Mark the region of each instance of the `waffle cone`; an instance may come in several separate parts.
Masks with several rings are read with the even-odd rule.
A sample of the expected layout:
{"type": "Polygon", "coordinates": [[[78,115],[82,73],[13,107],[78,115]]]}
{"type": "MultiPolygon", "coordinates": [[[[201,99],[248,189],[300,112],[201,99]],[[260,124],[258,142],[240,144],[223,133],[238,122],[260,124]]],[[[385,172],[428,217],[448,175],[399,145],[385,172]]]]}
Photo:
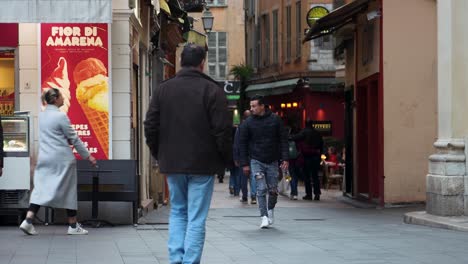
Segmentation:
{"type": "Polygon", "coordinates": [[[108,112],[100,111],[93,109],[89,107],[84,103],[80,102],[81,107],[90,124],[101,147],[104,152],[106,157],[108,157],[109,151],[109,119],[108,112]]]}

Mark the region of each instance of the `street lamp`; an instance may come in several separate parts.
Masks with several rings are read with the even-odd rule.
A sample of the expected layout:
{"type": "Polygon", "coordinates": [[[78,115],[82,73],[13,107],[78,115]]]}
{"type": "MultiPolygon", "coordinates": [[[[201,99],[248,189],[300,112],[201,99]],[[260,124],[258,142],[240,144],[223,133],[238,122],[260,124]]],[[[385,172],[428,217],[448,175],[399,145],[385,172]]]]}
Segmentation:
{"type": "Polygon", "coordinates": [[[201,20],[202,18],[203,27],[206,33],[210,33],[213,27],[214,18],[211,12],[207,6],[206,8],[202,15],[201,20]]]}

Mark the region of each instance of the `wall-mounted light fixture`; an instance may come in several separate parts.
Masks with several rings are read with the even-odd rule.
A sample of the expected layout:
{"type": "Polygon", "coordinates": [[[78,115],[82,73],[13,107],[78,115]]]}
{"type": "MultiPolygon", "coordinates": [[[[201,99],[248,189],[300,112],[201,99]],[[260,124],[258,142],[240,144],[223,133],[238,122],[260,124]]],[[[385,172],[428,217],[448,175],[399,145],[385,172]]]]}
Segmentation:
{"type": "Polygon", "coordinates": [[[281,105],[281,108],[285,108],[286,106],[286,104],[285,103],[281,103],[280,107],[281,105]]]}
{"type": "Polygon", "coordinates": [[[201,20],[202,18],[203,27],[206,33],[210,33],[212,31],[214,20],[214,18],[210,10],[209,11],[209,7],[205,6],[205,10],[202,15],[201,20]]]}

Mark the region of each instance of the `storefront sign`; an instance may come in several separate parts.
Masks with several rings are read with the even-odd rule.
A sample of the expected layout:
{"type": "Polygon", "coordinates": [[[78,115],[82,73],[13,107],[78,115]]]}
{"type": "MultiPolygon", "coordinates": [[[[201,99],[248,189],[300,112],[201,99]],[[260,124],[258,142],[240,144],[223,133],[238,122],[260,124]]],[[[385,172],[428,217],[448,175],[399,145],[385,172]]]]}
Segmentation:
{"type": "Polygon", "coordinates": [[[326,136],[332,135],[332,121],[313,121],[313,127],[321,134],[325,136],[326,136]]]}
{"type": "Polygon", "coordinates": [[[234,81],[226,80],[222,82],[218,82],[221,87],[223,87],[223,89],[225,93],[228,100],[238,100],[240,97],[240,87],[241,89],[240,82],[238,81],[234,81]]]}
{"type": "Polygon", "coordinates": [[[49,88],[58,88],[65,99],[64,105],[59,109],[68,115],[74,128],[90,152],[96,159],[109,159],[109,144],[110,140],[109,133],[110,124],[109,119],[109,100],[110,96],[109,77],[109,35],[108,24],[97,23],[99,24],[41,24],[41,90],[49,88]]]}
{"type": "Polygon", "coordinates": [[[308,11],[307,16],[307,22],[309,26],[310,27],[311,27],[315,24],[317,20],[329,14],[329,10],[322,6],[314,6],[308,11]]]}

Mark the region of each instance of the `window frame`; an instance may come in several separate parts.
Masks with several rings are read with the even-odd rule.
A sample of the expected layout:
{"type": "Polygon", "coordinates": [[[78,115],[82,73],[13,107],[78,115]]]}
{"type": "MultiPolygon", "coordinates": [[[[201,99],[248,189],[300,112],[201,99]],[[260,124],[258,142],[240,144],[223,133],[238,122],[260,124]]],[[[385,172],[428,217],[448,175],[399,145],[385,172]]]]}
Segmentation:
{"type": "Polygon", "coordinates": [[[270,48],[271,50],[270,44],[271,40],[270,39],[271,36],[270,31],[270,17],[268,13],[267,13],[263,15],[262,18],[264,22],[263,29],[264,42],[265,46],[264,47],[264,54],[267,55],[263,57],[263,66],[267,67],[270,63],[270,53],[271,55],[270,48]]]}
{"type": "MultiPolygon", "coordinates": [[[[216,80],[225,80],[228,76],[228,32],[220,31],[213,31],[209,33],[208,37],[209,39],[211,34],[215,34],[215,40],[216,46],[209,46],[208,47],[207,70],[209,76],[216,80]],[[226,61],[220,61],[220,49],[226,49],[226,61]],[[220,36],[219,38],[220,33],[225,33],[225,45],[223,46],[220,45],[220,36]],[[215,51],[215,62],[210,61],[210,52],[215,51]],[[215,66],[215,72],[214,76],[210,71],[210,67],[215,66]],[[223,75],[222,77],[220,69],[221,65],[224,69],[223,75]]],[[[208,46],[210,42],[208,41],[208,46]]]]}
{"type": "Polygon", "coordinates": [[[272,37],[272,41],[273,57],[272,55],[273,60],[273,64],[279,64],[279,27],[279,10],[277,9],[272,11],[272,22],[273,32],[272,37]]]}
{"type": "Polygon", "coordinates": [[[302,9],[302,3],[303,2],[300,1],[296,2],[296,59],[300,58],[302,55],[302,9]]]}
{"type": "Polygon", "coordinates": [[[210,1],[206,1],[207,6],[210,7],[227,7],[228,5],[228,0],[208,0],[210,1]],[[219,1],[223,1],[226,3],[221,3],[220,5],[219,1]]]}
{"type": "Polygon", "coordinates": [[[291,5],[287,5],[289,6],[286,6],[286,24],[285,22],[286,28],[286,48],[285,46],[286,52],[285,51],[286,57],[286,63],[287,63],[291,62],[292,52],[291,47],[292,45],[291,40],[292,36],[291,35],[292,31],[291,24],[291,5]]]}

